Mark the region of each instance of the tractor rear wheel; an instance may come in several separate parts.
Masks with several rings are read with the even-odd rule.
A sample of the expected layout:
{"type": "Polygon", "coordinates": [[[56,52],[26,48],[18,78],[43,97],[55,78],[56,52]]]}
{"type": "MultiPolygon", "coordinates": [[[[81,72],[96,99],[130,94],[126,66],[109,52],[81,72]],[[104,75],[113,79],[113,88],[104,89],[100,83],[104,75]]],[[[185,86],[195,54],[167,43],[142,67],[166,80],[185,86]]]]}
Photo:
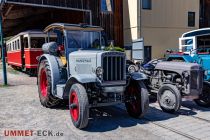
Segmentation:
{"type": "Polygon", "coordinates": [[[198,97],[200,98],[193,101],[195,101],[197,105],[204,107],[210,107],[210,83],[206,82],[204,82],[203,87],[202,94],[198,97]]]}
{"type": "Polygon", "coordinates": [[[146,87],[142,81],[139,81],[131,80],[129,85],[128,86],[125,91],[125,104],[128,114],[132,117],[136,118],[143,117],[147,111],[149,106],[148,92],[146,87]]]}
{"type": "Polygon", "coordinates": [[[180,92],[176,86],[168,84],[164,85],[159,89],[157,96],[157,99],[160,106],[163,111],[169,113],[173,113],[179,110],[181,106],[181,96],[180,92]]]}
{"type": "Polygon", "coordinates": [[[88,123],[89,115],[89,106],[88,97],[85,88],[80,84],[73,84],[70,90],[69,97],[69,107],[71,118],[71,119],[73,123],[76,128],[82,129],[86,127],[87,127],[88,123]]]}
{"type": "Polygon", "coordinates": [[[48,107],[53,107],[59,104],[60,103],[60,99],[56,97],[55,98],[52,94],[52,85],[51,70],[48,62],[45,58],[44,60],[42,60],[39,66],[38,71],[38,89],[40,101],[43,106],[48,107]]]}

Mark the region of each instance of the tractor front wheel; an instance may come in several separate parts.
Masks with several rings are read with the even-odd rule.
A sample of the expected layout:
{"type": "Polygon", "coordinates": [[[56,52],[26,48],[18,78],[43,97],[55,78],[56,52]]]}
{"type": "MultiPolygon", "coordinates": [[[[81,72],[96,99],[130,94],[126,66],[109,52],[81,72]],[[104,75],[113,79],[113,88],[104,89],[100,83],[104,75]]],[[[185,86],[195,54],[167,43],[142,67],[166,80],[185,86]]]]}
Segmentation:
{"type": "Polygon", "coordinates": [[[45,58],[45,60],[42,60],[39,66],[38,71],[38,89],[40,101],[43,106],[48,107],[53,107],[59,104],[60,103],[60,99],[57,99],[59,98],[53,96],[52,93],[52,85],[51,70],[48,62],[45,58]]]}
{"type": "Polygon", "coordinates": [[[89,115],[89,106],[88,97],[85,88],[80,84],[73,84],[70,90],[69,97],[69,107],[71,118],[71,119],[73,123],[76,128],[82,129],[86,127],[87,127],[88,123],[89,115]]]}
{"type": "Polygon", "coordinates": [[[195,100],[195,101],[197,105],[204,107],[210,107],[210,83],[206,82],[204,82],[203,87],[202,94],[198,97],[200,98],[195,100]]]}
{"type": "Polygon", "coordinates": [[[179,110],[181,106],[181,96],[180,92],[176,86],[168,84],[164,85],[159,89],[157,96],[157,99],[160,106],[163,111],[169,113],[173,113],[179,110]]]}

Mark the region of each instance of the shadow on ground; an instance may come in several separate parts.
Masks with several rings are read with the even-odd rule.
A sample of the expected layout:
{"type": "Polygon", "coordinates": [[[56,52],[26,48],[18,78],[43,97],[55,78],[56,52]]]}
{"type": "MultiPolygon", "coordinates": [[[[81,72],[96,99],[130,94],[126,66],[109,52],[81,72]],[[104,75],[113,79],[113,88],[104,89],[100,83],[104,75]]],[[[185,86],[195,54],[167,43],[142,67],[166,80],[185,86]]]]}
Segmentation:
{"type": "MultiPolygon", "coordinates": [[[[150,107],[147,113],[144,118],[142,118],[136,119],[129,116],[126,111],[124,106],[122,105],[116,105],[118,106],[113,106],[97,108],[92,108],[90,111],[89,123],[88,127],[83,131],[94,132],[105,132],[114,130],[119,128],[120,127],[124,127],[122,128],[129,127],[133,127],[133,126],[146,124],[150,121],[162,121],[170,119],[179,116],[176,114],[170,114],[163,112],[160,110],[154,107],[150,107]]],[[[65,110],[69,111],[67,103],[63,103],[58,107],[52,109],[65,110]]]]}
{"type": "MultiPolygon", "coordinates": [[[[210,108],[205,108],[197,106],[194,102],[190,101],[186,101],[182,102],[183,107],[177,112],[173,113],[174,114],[167,113],[162,111],[156,103],[157,102],[156,97],[152,95],[151,97],[150,95],[150,101],[151,105],[150,105],[149,109],[144,118],[135,119],[135,118],[130,117],[127,113],[123,104],[118,106],[113,106],[97,108],[92,108],[90,111],[89,126],[83,131],[94,132],[105,132],[114,130],[120,127],[130,127],[138,125],[146,124],[150,122],[157,122],[167,120],[178,117],[181,115],[192,116],[197,114],[196,110],[206,111],[210,111],[210,108]]],[[[68,110],[68,103],[66,102],[54,109],[68,110]]]]}
{"type": "Polygon", "coordinates": [[[209,112],[210,110],[210,108],[205,107],[207,108],[203,107],[202,107],[198,105],[193,101],[185,101],[182,103],[182,107],[183,106],[192,110],[196,110],[194,111],[198,110],[202,112],[209,112]]]}

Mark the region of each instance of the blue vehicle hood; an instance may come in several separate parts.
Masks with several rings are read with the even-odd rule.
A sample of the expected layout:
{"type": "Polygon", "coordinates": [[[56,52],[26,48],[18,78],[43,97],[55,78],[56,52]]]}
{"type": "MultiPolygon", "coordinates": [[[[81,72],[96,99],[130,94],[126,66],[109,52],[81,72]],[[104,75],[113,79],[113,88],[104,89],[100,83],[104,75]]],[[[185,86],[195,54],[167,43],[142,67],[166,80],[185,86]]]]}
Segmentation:
{"type": "Polygon", "coordinates": [[[191,56],[184,54],[183,55],[177,54],[170,54],[166,56],[166,60],[170,60],[170,58],[183,58],[185,61],[186,62],[192,63],[193,62],[193,58],[191,56]]]}

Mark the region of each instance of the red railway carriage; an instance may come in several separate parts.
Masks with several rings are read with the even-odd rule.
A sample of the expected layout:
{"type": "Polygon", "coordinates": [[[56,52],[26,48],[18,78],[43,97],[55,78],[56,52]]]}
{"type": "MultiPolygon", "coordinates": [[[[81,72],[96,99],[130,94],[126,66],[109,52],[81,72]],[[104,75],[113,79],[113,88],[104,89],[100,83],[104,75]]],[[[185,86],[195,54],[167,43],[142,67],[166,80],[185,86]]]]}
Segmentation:
{"type": "Polygon", "coordinates": [[[7,52],[7,60],[8,64],[12,66],[13,68],[20,69],[31,72],[37,71],[36,70],[38,62],[36,58],[42,54],[43,52],[41,48],[44,43],[45,43],[47,35],[41,31],[25,31],[27,32],[22,32],[12,38],[6,42],[7,52]]]}

